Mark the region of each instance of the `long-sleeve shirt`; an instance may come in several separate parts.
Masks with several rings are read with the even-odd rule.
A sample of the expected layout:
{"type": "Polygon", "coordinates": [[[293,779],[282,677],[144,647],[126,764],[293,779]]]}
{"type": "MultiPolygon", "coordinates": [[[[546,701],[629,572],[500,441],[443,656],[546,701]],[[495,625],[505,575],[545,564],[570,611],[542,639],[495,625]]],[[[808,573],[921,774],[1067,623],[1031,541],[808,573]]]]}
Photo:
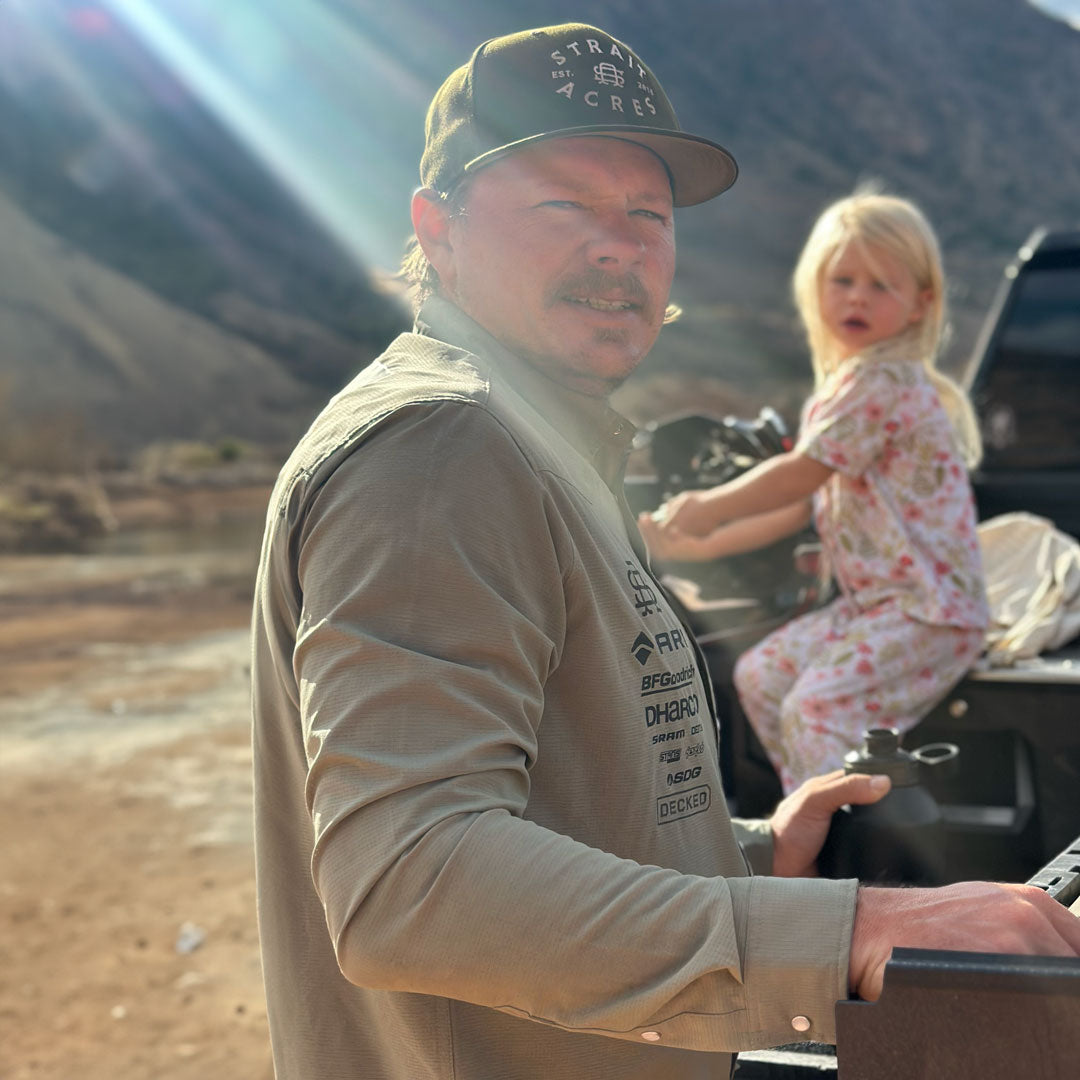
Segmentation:
{"type": "Polygon", "coordinates": [[[416,332],[402,335],[327,406],[283,468],[268,511],[253,622],[254,762],[259,923],[274,1057],[278,1080],[479,1080],[565,1077],[667,1080],[728,1076],[729,1052],[807,1039],[833,1041],[833,1003],[845,996],[856,883],[751,876],[772,863],[768,828],[730,821],[721,785],[711,695],[700,653],[662,596],[622,493],[622,472],[634,428],[599,400],[567,391],[511,354],[453,306],[435,299],[422,309],[416,332]]]}

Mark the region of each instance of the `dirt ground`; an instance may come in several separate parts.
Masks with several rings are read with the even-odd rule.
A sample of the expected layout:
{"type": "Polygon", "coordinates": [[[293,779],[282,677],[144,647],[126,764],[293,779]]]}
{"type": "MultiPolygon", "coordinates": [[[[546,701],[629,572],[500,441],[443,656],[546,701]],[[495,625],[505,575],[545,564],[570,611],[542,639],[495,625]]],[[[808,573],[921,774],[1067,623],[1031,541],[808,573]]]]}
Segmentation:
{"type": "MultiPolygon", "coordinates": [[[[255,540],[226,552],[159,543],[159,550],[0,558],[0,1080],[182,1080],[270,1080],[271,1070],[255,928],[250,808],[247,628],[256,551],[255,540]]],[[[215,528],[225,513],[245,514],[256,529],[267,491],[189,493],[180,517],[215,528]]],[[[128,518],[168,526],[178,516],[161,505],[128,506],[128,518]]]]}

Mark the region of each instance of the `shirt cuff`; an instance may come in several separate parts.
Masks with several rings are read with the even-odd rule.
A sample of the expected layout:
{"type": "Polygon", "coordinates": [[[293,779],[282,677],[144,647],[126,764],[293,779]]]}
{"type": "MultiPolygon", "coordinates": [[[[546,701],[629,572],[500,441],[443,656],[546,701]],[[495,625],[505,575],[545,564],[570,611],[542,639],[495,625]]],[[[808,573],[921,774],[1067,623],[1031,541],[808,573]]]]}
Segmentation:
{"type": "Polygon", "coordinates": [[[742,957],[742,979],[747,1011],[748,1041],[754,1049],[801,1042],[835,1043],[835,1003],[848,997],[849,962],[858,881],[800,878],[753,877],[728,881],[737,926],[745,927],[742,957]]]}

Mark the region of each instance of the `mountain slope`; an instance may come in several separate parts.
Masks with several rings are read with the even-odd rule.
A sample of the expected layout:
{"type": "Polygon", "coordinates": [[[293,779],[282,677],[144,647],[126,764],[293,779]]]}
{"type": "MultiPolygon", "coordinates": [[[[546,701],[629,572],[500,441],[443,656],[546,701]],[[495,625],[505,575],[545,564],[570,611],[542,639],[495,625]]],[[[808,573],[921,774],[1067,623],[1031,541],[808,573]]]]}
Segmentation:
{"type": "Polygon", "coordinates": [[[7,400],[2,425],[32,424],[54,413],[76,414],[87,419],[88,434],[110,443],[114,450],[127,450],[163,437],[216,439],[238,437],[269,444],[283,444],[296,434],[300,416],[321,404],[322,391],[296,379],[275,358],[249,341],[168,302],[136,282],[101,265],[38,226],[0,194],[0,233],[4,238],[4,255],[0,262],[0,348],[7,400]]]}
{"type": "MultiPolygon", "coordinates": [[[[214,432],[284,438],[408,320],[211,114],[192,91],[97,5],[79,0],[34,0],[35,21],[11,21],[20,6],[0,8],[0,191],[45,233],[10,225],[22,239],[1,251],[3,376],[20,409],[80,409],[100,436],[120,448],[154,436],[214,432]]],[[[664,334],[636,380],[685,380],[701,399],[703,380],[732,383],[742,404],[803,393],[809,372],[788,296],[788,277],[807,231],[822,206],[870,177],[921,203],[941,234],[957,333],[945,364],[962,367],[1007,258],[1037,224],[1080,225],[1080,36],[1019,0],[692,0],[661,6],[618,0],[591,0],[586,17],[627,41],[659,72],[686,128],[716,137],[736,154],[742,173],[733,190],[712,204],[679,212],[679,268],[674,294],[687,314],[664,334]]],[[[425,0],[377,6],[353,0],[321,0],[389,71],[407,73],[410,95],[361,67],[345,113],[381,132],[395,129],[396,152],[344,163],[372,214],[395,215],[402,237],[408,232],[407,203],[422,142],[423,104],[449,70],[486,36],[567,18],[565,0],[534,0],[527,17],[510,0],[477,0],[453,9],[425,0]],[[389,209],[374,198],[399,168],[400,199],[389,209]]]]}
{"type": "Polygon", "coordinates": [[[34,7],[0,7],[0,195],[5,243],[0,255],[0,332],[3,391],[21,417],[63,412],[81,417],[90,436],[120,453],[154,438],[213,438],[230,435],[283,444],[295,437],[319,404],[408,322],[400,303],[390,301],[210,113],[182,82],[98,6],[69,0],[35,0],[34,7]]]}

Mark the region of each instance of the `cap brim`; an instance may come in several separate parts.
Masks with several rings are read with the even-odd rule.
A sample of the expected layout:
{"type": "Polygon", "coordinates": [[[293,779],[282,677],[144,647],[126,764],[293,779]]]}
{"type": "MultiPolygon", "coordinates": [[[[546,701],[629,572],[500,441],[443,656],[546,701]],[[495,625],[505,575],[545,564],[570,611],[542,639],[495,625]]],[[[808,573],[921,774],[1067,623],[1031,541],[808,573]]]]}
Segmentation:
{"type": "Polygon", "coordinates": [[[575,127],[548,132],[512,142],[486,152],[468,162],[464,171],[469,174],[514,151],[537,142],[558,138],[594,135],[611,137],[640,144],[655,153],[666,165],[672,181],[674,207],[682,207],[700,204],[726,191],[737,180],[738,168],[733,156],[720,145],[702,137],[667,129],[627,126],[596,125],[575,127]]]}

